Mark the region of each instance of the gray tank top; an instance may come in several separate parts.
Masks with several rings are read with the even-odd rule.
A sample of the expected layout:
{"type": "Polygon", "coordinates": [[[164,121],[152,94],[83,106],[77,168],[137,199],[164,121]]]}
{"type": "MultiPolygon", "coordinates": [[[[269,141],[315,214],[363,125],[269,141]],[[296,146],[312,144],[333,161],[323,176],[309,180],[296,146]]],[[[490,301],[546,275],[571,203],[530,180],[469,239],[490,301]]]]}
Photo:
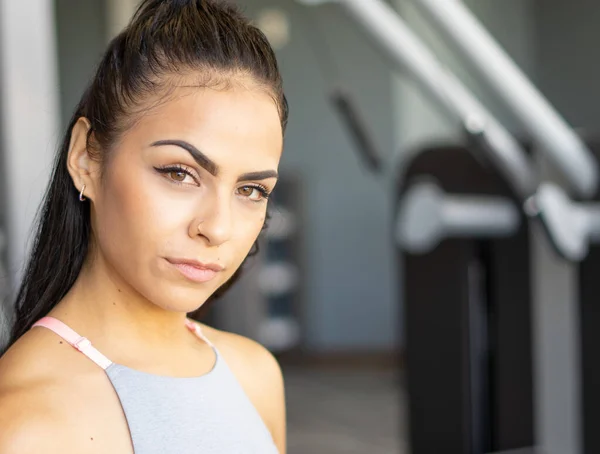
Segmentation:
{"type": "Polygon", "coordinates": [[[112,362],[92,347],[90,342],[56,319],[45,317],[33,326],[43,326],[52,330],[103,368],[111,382],[119,398],[127,420],[135,454],[279,454],[269,431],[255,408],[216,347],[201,334],[199,326],[195,325],[196,334],[211,346],[216,356],[216,361],[212,370],[203,376],[188,378],[178,378],[155,375],[135,370],[112,362]]]}

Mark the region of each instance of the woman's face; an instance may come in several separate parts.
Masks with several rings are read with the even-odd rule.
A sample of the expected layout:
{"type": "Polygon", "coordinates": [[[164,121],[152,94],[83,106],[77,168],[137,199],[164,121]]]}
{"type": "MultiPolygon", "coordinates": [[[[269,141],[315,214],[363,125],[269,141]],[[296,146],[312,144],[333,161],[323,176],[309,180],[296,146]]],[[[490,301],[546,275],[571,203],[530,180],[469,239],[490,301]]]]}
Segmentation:
{"type": "Polygon", "coordinates": [[[102,180],[95,184],[92,211],[92,224],[98,249],[104,260],[118,276],[144,297],[164,309],[188,313],[198,308],[221,286],[232,277],[247,255],[261,231],[265,220],[268,195],[276,185],[278,165],[282,150],[282,131],[278,111],[271,97],[263,91],[240,88],[224,91],[183,88],[171,100],[149,111],[121,139],[112,151],[102,180]]]}

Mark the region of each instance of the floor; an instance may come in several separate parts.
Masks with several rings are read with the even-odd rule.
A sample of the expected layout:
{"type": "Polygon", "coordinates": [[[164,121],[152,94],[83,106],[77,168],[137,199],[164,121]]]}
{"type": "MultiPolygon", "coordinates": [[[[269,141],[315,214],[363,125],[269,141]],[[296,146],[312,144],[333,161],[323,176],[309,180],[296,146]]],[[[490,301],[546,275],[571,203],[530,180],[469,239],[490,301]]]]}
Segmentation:
{"type": "MultiPolygon", "coordinates": [[[[397,372],[369,370],[326,370],[284,366],[283,368],[286,384],[286,390],[288,425],[288,454],[408,454],[405,419],[403,412],[405,399],[401,378],[397,372]]],[[[529,448],[495,454],[535,454],[540,452],[529,448]]]]}
{"type": "Polygon", "coordinates": [[[399,375],[393,371],[337,370],[309,369],[297,367],[284,367],[286,385],[288,420],[288,454],[401,454],[408,453],[404,435],[404,418],[402,414],[403,395],[399,375]]]}

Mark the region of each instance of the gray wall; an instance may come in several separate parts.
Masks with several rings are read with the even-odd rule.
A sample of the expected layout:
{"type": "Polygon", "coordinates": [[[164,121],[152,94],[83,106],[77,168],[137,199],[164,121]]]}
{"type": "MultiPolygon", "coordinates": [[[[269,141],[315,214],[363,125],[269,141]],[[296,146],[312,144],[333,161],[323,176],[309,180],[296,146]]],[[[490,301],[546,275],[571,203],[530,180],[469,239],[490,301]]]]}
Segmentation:
{"type": "Polygon", "coordinates": [[[390,228],[390,198],[385,186],[364,169],[343,127],[326,99],[328,85],[319,69],[309,36],[314,35],[314,18],[326,37],[344,86],[351,91],[382,152],[389,155],[393,152],[392,81],[381,57],[373,50],[355,25],[334,6],[319,7],[316,11],[304,9],[291,0],[245,0],[240,2],[251,16],[256,16],[261,8],[276,7],[284,9],[291,17],[291,42],[278,55],[291,108],[291,116],[281,171],[300,174],[304,185],[307,288],[305,314],[307,347],[317,351],[357,349],[389,349],[394,347],[397,337],[398,314],[390,228]]]}

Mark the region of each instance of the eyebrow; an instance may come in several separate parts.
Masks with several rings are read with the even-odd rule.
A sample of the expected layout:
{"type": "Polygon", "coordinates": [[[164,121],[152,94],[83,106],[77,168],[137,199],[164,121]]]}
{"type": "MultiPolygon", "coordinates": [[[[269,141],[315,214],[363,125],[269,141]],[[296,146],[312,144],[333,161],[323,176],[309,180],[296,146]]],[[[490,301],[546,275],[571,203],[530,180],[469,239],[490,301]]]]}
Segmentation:
{"type": "Polygon", "coordinates": [[[211,175],[216,176],[219,174],[219,167],[211,160],[205,155],[201,152],[195,147],[189,143],[181,140],[160,140],[152,143],[151,146],[154,147],[160,146],[171,145],[177,146],[187,151],[197,163],[201,167],[208,171],[211,175]]]}
{"type": "MultiPolygon", "coordinates": [[[[188,152],[197,163],[201,167],[214,176],[218,176],[220,169],[218,165],[191,144],[185,141],[168,139],[169,140],[161,140],[153,142],[151,146],[155,147],[169,145],[177,146],[188,152]]],[[[263,180],[271,178],[278,178],[278,173],[274,170],[266,170],[264,171],[250,172],[239,176],[237,180],[238,182],[252,180],[263,180]]]]}
{"type": "Polygon", "coordinates": [[[254,172],[244,174],[239,177],[237,181],[239,182],[251,180],[263,180],[271,178],[278,178],[278,172],[271,170],[264,171],[254,172]]]}

